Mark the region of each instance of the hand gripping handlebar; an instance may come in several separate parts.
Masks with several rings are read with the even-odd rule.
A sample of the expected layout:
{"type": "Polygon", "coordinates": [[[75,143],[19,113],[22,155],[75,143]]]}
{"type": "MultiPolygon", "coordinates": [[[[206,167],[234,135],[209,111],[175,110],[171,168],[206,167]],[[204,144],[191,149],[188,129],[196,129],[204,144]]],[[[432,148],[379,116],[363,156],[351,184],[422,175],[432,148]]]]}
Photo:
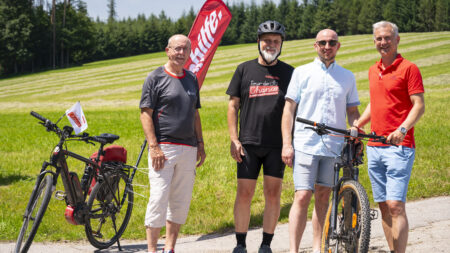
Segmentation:
{"type": "MultiPolygon", "coordinates": [[[[339,133],[349,136],[350,134],[350,130],[336,128],[328,126],[327,125],[323,123],[319,123],[309,120],[302,118],[298,117],[297,116],[296,121],[309,125],[313,126],[316,128],[311,128],[317,133],[320,135],[327,134],[330,132],[326,130],[328,130],[339,133]]],[[[386,142],[386,137],[382,136],[379,136],[375,134],[367,134],[359,133],[359,131],[356,137],[359,138],[369,138],[375,141],[381,142],[386,144],[390,144],[386,142]]]]}

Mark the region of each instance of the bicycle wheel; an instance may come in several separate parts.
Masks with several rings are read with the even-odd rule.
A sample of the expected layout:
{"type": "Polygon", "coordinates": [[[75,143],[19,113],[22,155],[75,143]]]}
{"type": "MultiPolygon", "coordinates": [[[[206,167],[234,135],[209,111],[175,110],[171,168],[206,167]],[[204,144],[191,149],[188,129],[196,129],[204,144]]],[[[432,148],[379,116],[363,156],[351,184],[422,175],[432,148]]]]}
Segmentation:
{"type": "Polygon", "coordinates": [[[23,252],[27,252],[33,240],[36,233],[41,222],[48,205],[51,198],[52,191],[53,179],[52,175],[46,175],[39,180],[41,181],[37,183],[37,187],[35,192],[31,196],[24,214],[23,217],[23,223],[19,233],[15,248],[15,253],[23,252]]]}
{"type": "Polygon", "coordinates": [[[326,217],[322,237],[321,252],[340,252],[363,253],[368,251],[370,239],[370,207],[368,197],[362,185],[356,181],[350,180],[343,183],[338,196],[337,218],[335,231],[331,231],[330,224],[332,219],[331,214],[332,204],[329,206],[326,217]]]}
{"type": "Polygon", "coordinates": [[[127,183],[128,179],[127,175],[121,171],[116,171],[112,172],[108,172],[105,176],[108,180],[109,184],[104,180],[99,180],[94,187],[90,195],[88,202],[88,208],[89,212],[87,216],[85,227],[86,236],[91,244],[95,247],[101,249],[108,248],[120,238],[127,226],[132,212],[134,196],[132,185],[127,183]]]}

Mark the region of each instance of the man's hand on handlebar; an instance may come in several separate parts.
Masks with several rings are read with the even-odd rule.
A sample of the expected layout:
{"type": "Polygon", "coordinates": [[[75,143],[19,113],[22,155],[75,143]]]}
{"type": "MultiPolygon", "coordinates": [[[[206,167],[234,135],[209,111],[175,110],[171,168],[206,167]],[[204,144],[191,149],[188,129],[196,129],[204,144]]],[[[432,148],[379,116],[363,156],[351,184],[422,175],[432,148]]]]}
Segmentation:
{"type": "Polygon", "coordinates": [[[398,145],[404,141],[405,135],[398,130],[396,130],[389,134],[386,140],[387,143],[395,145],[398,145]]]}
{"type": "Polygon", "coordinates": [[[359,138],[357,138],[359,134],[365,134],[365,131],[360,128],[356,127],[357,126],[352,126],[349,130],[351,138],[349,139],[354,140],[354,139],[358,142],[359,142],[359,138]]]}

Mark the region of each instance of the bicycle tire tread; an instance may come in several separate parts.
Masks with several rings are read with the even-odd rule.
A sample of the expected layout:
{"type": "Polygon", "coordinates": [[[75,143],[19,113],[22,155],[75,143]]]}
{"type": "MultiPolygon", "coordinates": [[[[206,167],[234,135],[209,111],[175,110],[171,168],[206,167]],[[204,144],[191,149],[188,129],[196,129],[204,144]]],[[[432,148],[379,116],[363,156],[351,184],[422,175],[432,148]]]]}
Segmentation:
{"type": "MultiPolygon", "coordinates": [[[[345,181],[340,189],[338,196],[338,200],[340,204],[345,193],[349,192],[354,193],[358,200],[360,209],[359,212],[358,223],[361,228],[360,233],[358,238],[358,242],[356,251],[351,252],[357,252],[364,253],[368,252],[370,241],[370,229],[371,225],[370,214],[370,206],[368,197],[366,192],[362,185],[358,182],[353,180],[345,181]]],[[[332,204],[331,202],[328,208],[324,225],[321,244],[321,252],[328,252],[329,241],[332,231],[330,231],[330,224],[331,216],[332,204]]],[[[342,222],[345,223],[346,221],[342,222]]]]}

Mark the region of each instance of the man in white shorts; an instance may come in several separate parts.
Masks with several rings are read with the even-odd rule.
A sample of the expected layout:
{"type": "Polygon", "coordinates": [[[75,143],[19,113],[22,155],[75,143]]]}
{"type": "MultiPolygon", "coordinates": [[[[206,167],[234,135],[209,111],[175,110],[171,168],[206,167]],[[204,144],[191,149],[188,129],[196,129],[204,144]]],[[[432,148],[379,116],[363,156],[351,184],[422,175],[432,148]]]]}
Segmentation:
{"type": "Polygon", "coordinates": [[[166,238],[163,252],[173,253],[180,226],[186,221],[190,204],[195,177],[195,167],[201,166],[206,157],[203,144],[201,123],[198,108],[200,108],[199,91],[197,80],[194,74],[183,67],[190,54],[190,41],[185,35],[174,35],[169,40],[165,50],[169,60],[165,65],[158,68],[150,73],[144,82],[140,104],[141,112],[140,117],[145,136],[149,144],[149,168],[150,196],[145,219],[148,247],[148,252],[157,252],[157,241],[162,227],[166,225],[166,238]]]}

